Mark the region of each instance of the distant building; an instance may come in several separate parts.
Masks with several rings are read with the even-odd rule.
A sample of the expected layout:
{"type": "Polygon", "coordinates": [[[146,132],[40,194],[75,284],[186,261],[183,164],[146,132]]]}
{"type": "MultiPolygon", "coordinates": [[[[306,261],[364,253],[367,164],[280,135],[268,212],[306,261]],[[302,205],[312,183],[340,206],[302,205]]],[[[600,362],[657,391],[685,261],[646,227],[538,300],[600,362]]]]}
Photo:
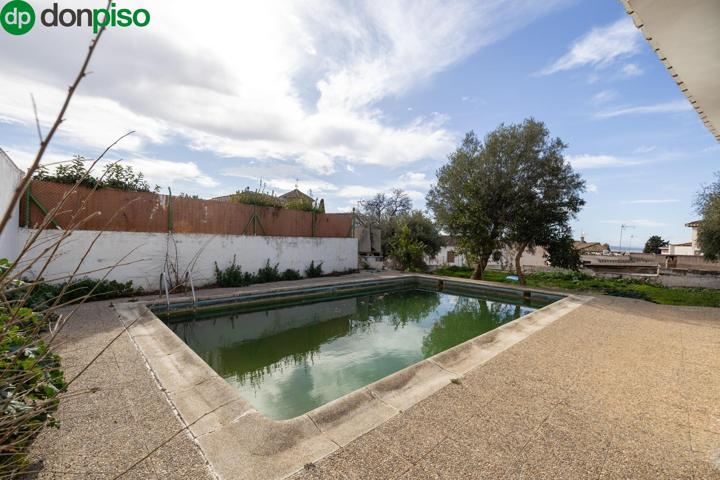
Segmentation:
{"type": "MultiPolygon", "coordinates": [[[[262,193],[257,193],[257,195],[267,196],[269,200],[270,199],[275,199],[284,204],[288,202],[297,200],[301,200],[309,202],[314,202],[313,198],[296,188],[288,192],[279,196],[275,197],[273,195],[262,193]]],[[[211,198],[211,200],[226,202],[229,202],[235,194],[230,194],[211,198]]]]}
{"type": "Polygon", "coordinates": [[[661,255],[672,255],[701,256],[702,254],[701,248],[698,242],[698,228],[700,224],[699,219],[685,224],[685,226],[691,228],[691,242],[686,242],[674,244],[670,244],[661,248],[661,255]]]}
{"type": "Polygon", "coordinates": [[[446,235],[441,236],[442,244],[441,248],[435,256],[425,258],[426,263],[431,266],[459,266],[457,267],[469,266],[464,255],[458,251],[456,239],[453,236],[446,235]]]}
{"type": "Polygon", "coordinates": [[[291,191],[277,197],[284,203],[297,200],[300,200],[313,203],[314,199],[308,195],[296,188],[291,191]]]}
{"type": "Polygon", "coordinates": [[[587,242],[582,235],[580,240],[574,242],[574,248],[581,254],[602,254],[610,251],[610,247],[608,243],[592,242],[587,242]]]}
{"type": "MultiPolygon", "coordinates": [[[[431,267],[440,267],[455,266],[462,267],[475,266],[469,264],[466,257],[458,248],[456,237],[447,236],[441,236],[443,244],[438,253],[433,257],[425,257],[426,264],[431,267]]],[[[543,267],[547,266],[546,253],[545,249],[541,247],[536,247],[533,252],[526,250],[521,257],[521,265],[524,267],[543,267]]],[[[502,270],[514,269],[515,250],[505,247],[501,253],[500,258],[495,259],[491,258],[488,262],[487,267],[502,270]]]]}

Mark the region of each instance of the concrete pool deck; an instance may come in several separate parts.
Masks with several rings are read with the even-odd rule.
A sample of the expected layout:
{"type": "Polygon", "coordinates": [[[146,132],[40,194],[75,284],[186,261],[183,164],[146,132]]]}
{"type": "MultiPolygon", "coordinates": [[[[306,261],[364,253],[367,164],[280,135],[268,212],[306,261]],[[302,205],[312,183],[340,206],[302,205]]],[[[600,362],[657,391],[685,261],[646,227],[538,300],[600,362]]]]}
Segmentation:
{"type": "MultiPolygon", "coordinates": [[[[360,437],[316,452],[327,456],[297,475],[301,478],[539,478],[720,478],[720,313],[719,309],[659,306],[635,300],[600,297],[578,307],[463,375],[458,383],[445,382],[445,387],[360,437]]],[[[43,463],[39,478],[113,478],[148,454],[148,458],[129,471],[124,478],[212,478],[219,470],[208,466],[208,447],[198,440],[203,434],[178,433],[168,445],[156,448],[184,427],[167,399],[173,392],[161,391],[132,338],[123,329],[108,301],[83,305],[79,316],[68,325],[61,351],[70,376],[118,332],[123,334],[71,388],[98,388],[97,392],[63,402],[58,414],[64,425],[58,430],[46,429],[34,447],[34,458],[43,463]]],[[[288,438],[279,434],[261,451],[242,461],[262,463],[262,455],[287,448],[288,438]]],[[[252,438],[251,423],[243,423],[244,416],[230,422],[237,437],[252,438]]],[[[339,279],[319,279],[302,283],[332,282],[339,279]]],[[[216,441],[212,448],[221,450],[228,445],[216,441]]],[[[296,426],[300,430],[318,428],[313,424],[296,426]]],[[[273,288],[269,285],[250,288],[273,288]]]]}

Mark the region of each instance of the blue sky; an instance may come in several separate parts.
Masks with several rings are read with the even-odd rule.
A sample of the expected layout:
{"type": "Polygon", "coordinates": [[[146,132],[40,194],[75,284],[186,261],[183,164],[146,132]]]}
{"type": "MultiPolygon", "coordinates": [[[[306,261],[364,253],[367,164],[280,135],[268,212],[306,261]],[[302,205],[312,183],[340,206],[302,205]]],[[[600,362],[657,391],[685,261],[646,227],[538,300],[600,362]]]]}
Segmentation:
{"type": "MultiPolygon", "coordinates": [[[[720,149],[617,1],[497,0],[490,2],[269,2],[235,2],[218,16],[216,10],[199,10],[195,2],[141,2],[153,15],[148,27],[108,31],[58,138],[47,157],[48,162],[64,160],[76,154],[92,157],[129,129],[137,131],[114,150],[109,158],[122,159],[144,172],[153,183],[209,198],[265,182],[269,191],[284,192],[295,185],[325,199],[329,211],[348,211],[361,199],[397,186],[409,192],[417,208],[424,208],[424,197],[439,167],[469,129],[483,135],[500,123],[518,122],[530,115],[547,123],[551,133],[568,143],[567,158],[587,181],[586,205],[574,225],[575,235],[617,245],[621,222],[635,226],[627,232],[636,247],[654,232],[674,242],[689,240],[690,232],[683,224],[695,218],[691,201],[700,184],[710,181],[720,158],[720,149]]],[[[0,144],[20,166],[27,165],[37,144],[30,94],[37,100],[42,126],[47,128],[80,61],[91,30],[37,27],[23,37],[2,36],[0,55],[5,66],[0,74],[0,144]]],[[[68,6],[85,6],[88,2],[67,0],[68,6]]],[[[117,2],[136,9],[140,2],[117,2]]]]}

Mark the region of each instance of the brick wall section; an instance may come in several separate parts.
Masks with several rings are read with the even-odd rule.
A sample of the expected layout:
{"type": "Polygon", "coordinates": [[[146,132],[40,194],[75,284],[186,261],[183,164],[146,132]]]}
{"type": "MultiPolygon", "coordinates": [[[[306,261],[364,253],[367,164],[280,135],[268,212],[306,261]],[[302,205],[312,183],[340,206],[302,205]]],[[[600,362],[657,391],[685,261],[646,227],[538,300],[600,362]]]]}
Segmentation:
{"type": "MultiPolygon", "coordinates": [[[[234,235],[253,235],[307,237],[352,237],[352,214],[315,214],[309,212],[187,198],[140,192],[129,192],[112,189],[99,189],[95,191],[82,187],[70,194],[63,207],[54,218],[62,229],[80,221],[79,230],[94,230],[140,232],[167,232],[171,227],[173,232],[234,235]],[[94,211],[99,213],[88,218],[94,211]]],[[[33,181],[30,190],[33,197],[48,210],[58,204],[71,189],[70,185],[41,181],[33,181]]],[[[31,228],[41,222],[45,215],[35,203],[23,197],[20,208],[20,225],[31,228]]]]}

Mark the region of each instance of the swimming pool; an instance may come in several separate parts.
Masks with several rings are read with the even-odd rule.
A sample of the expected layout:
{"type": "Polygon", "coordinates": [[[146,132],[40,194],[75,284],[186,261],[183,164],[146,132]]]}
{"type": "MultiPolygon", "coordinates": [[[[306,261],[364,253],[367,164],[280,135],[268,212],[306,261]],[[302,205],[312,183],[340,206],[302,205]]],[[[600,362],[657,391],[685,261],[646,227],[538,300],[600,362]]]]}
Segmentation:
{"type": "Polygon", "coordinates": [[[436,282],[412,283],[402,282],[376,283],[345,289],[298,292],[292,295],[272,295],[235,300],[232,304],[223,303],[208,305],[193,314],[180,308],[163,316],[171,330],[261,413],[270,419],[283,420],[296,417],[394,373],[525,315],[558,299],[551,296],[526,296],[502,289],[465,288],[436,282]]]}

